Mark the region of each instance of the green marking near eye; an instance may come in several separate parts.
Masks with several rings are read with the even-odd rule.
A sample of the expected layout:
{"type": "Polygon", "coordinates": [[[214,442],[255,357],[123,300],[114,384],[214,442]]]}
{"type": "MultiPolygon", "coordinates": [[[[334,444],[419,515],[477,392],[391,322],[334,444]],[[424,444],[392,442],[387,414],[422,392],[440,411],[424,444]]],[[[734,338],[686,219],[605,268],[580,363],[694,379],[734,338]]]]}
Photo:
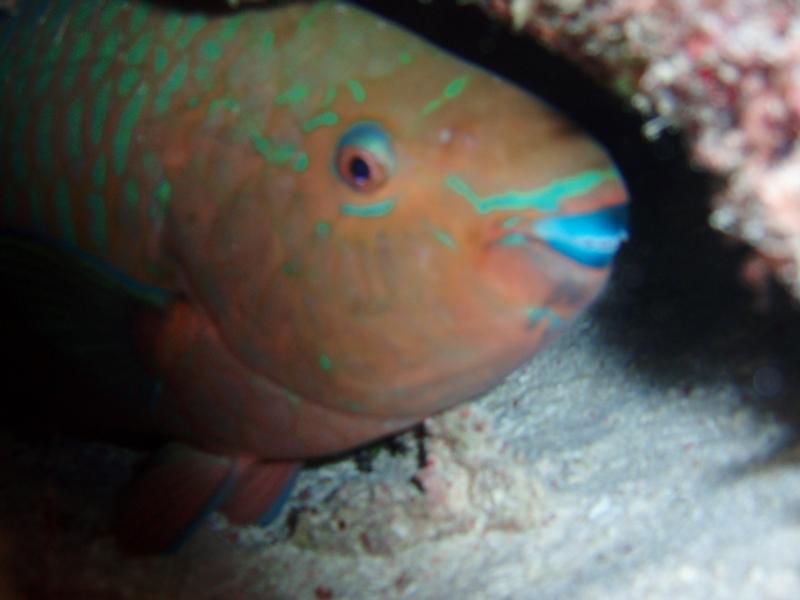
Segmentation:
{"type": "Polygon", "coordinates": [[[321,126],[332,126],[338,123],[339,119],[336,113],[329,111],[320,114],[308,120],[301,125],[301,128],[304,133],[308,133],[321,126]]]}
{"type": "Polygon", "coordinates": [[[446,86],[443,94],[445,98],[449,99],[453,99],[459,96],[463,92],[467,85],[468,81],[468,76],[463,76],[453,80],[446,86]]]}
{"type": "Polygon", "coordinates": [[[366,99],[366,92],[362,85],[357,81],[352,79],[345,82],[352,96],[354,101],[358,103],[363,103],[366,99]]]}
{"type": "Polygon", "coordinates": [[[375,218],[385,216],[392,212],[397,202],[393,197],[392,198],[369,205],[358,205],[346,203],[340,206],[340,214],[347,216],[352,216],[364,218],[375,218]]]}
{"type": "Polygon", "coordinates": [[[275,103],[278,105],[292,105],[297,104],[302,101],[308,96],[310,89],[307,85],[301,84],[296,84],[284,92],[278,95],[275,99],[275,103]]]}
{"type": "Polygon", "coordinates": [[[290,165],[297,172],[303,171],[308,167],[309,161],[308,155],[290,143],[277,142],[264,137],[254,132],[250,137],[252,143],[257,152],[261,155],[263,159],[269,163],[279,166],[285,166],[290,165]]]}
{"type": "Polygon", "coordinates": [[[327,89],[326,94],[322,102],[322,107],[328,107],[333,104],[336,98],[337,94],[336,88],[334,85],[330,85],[327,89]]]}
{"type": "Polygon", "coordinates": [[[293,170],[296,172],[302,172],[306,170],[309,164],[309,159],[308,155],[304,152],[297,153],[296,159],[293,165],[293,170]]]}
{"type": "Polygon", "coordinates": [[[322,370],[328,372],[332,370],[332,362],[329,356],[323,353],[319,355],[319,364],[322,370]]]}
{"type": "Polygon", "coordinates": [[[575,175],[556,180],[545,186],[527,191],[510,190],[505,193],[483,198],[474,193],[467,183],[457,176],[453,175],[446,178],[445,186],[463,197],[481,214],[502,210],[524,210],[533,209],[545,212],[552,212],[557,210],[564,201],[570,198],[588,193],[605,182],[619,179],[619,173],[613,168],[584,171],[575,175]]]}
{"type": "Polygon", "coordinates": [[[462,76],[454,79],[446,85],[441,96],[428,102],[422,109],[422,115],[427,116],[437,110],[448,101],[456,98],[463,93],[466,88],[469,81],[469,76],[462,76]]]}
{"type": "Polygon", "coordinates": [[[458,245],[455,239],[442,229],[429,224],[428,228],[435,238],[441,243],[445,246],[452,250],[457,250],[458,245]]]}
{"type": "Polygon", "coordinates": [[[331,226],[329,222],[325,221],[318,221],[315,226],[315,232],[317,237],[324,238],[329,236],[331,232],[331,226]]]}

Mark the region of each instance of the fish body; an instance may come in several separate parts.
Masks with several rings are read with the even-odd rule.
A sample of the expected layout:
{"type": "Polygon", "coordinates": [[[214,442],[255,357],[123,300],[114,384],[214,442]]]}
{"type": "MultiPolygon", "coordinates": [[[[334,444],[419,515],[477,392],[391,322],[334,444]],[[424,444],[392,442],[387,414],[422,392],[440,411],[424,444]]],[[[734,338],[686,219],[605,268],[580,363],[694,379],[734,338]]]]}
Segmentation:
{"type": "MultiPolygon", "coordinates": [[[[146,393],[109,406],[104,417],[187,443],[197,450],[173,451],[133,495],[144,504],[149,490],[175,478],[199,482],[179,516],[163,509],[174,524],[153,545],[165,545],[203,513],[221,507],[245,522],[273,503],[300,459],[337,452],[402,429],[435,412],[487,390],[559,332],[597,294],[625,232],[626,191],[603,148],[545,104],[507,82],[438,49],[423,40],[360,9],[337,2],[296,3],[213,15],[121,0],[29,0],[0,28],[0,142],[3,156],[0,189],[1,268],[47,264],[65,273],[82,273],[108,296],[101,307],[131,298],[125,313],[106,320],[124,326],[131,353],[142,366],[146,393]],[[237,492],[231,475],[250,482],[247,494],[237,492]]],[[[98,307],[92,320],[103,321],[106,309],[98,307]]]]}

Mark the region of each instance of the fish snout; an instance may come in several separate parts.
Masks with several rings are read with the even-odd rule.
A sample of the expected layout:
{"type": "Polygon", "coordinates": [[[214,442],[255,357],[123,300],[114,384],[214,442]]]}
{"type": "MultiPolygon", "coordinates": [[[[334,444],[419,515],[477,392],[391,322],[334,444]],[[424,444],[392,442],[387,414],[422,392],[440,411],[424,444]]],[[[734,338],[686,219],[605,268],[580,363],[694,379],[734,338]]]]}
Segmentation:
{"type": "Polygon", "coordinates": [[[586,213],[554,216],[532,221],[527,221],[504,225],[504,234],[499,240],[499,244],[506,246],[519,246],[534,243],[542,243],[561,255],[589,268],[600,269],[608,267],[622,243],[628,239],[628,206],[624,204],[600,209],[586,213]]]}

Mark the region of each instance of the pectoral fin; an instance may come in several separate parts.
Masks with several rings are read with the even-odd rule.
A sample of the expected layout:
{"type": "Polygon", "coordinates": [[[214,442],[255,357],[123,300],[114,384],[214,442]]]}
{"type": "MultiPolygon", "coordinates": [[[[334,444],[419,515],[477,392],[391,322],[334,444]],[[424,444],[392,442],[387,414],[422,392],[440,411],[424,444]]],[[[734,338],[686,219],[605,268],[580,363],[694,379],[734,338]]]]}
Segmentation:
{"type": "Polygon", "coordinates": [[[235,488],[220,509],[231,522],[238,525],[253,523],[268,525],[279,515],[290,495],[301,464],[296,461],[276,461],[274,462],[256,462],[243,466],[235,488]]]}
{"type": "Polygon", "coordinates": [[[249,457],[230,457],[215,455],[174,443],[162,450],[130,488],[123,501],[117,531],[119,545],[127,551],[136,554],[168,553],[177,552],[213,511],[220,509],[235,523],[259,522],[266,516],[275,516],[288,496],[288,486],[292,483],[299,466],[297,462],[258,463],[249,457]]]}

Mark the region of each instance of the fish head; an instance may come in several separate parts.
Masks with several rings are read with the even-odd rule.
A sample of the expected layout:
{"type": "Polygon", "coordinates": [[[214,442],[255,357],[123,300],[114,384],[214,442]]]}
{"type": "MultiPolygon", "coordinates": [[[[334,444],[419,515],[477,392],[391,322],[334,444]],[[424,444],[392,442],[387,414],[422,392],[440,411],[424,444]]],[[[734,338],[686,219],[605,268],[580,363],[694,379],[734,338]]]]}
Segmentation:
{"type": "MultiPolygon", "coordinates": [[[[214,179],[196,177],[183,216],[176,200],[174,221],[186,276],[232,350],[249,369],[302,400],[350,414],[415,420],[489,389],[555,335],[599,292],[615,252],[626,236],[626,192],[621,177],[600,145],[539,99],[508,82],[452,56],[392,25],[376,25],[373,16],[351,8],[330,14],[308,40],[298,34],[285,46],[292,77],[274,85],[278,100],[262,99],[270,117],[244,133],[235,130],[235,152],[210,166],[218,172],[214,179]],[[212,203],[199,200],[215,185],[219,191],[212,203]],[[334,49],[313,55],[312,43],[334,49]]],[[[219,144],[225,133],[216,134],[192,145],[219,144]]],[[[254,120],[241,109],[236,127],[254,120]]]]}
{"type": "Polygon", "coordinates": [[[430,71],[397,73],[390,85],[366,87],[368,103],[319,135],[313,156],[327,156],[327,165],[313,174],[303,195],[319,210],[325,239],[316,233],[303,261],[316,284],[305,300],[319,305],[312,311],[318,319],[325,315],[330,373],[349,371],[348,389],[341,397],[352,398],[358,385],[367,389],[354,404],[369,412],[425,414],[486,389],[565,328],[570,319],[593,299],[607,277],[613,257],[627,235],[627,194],[620,175],[600,145],[543,102],[487,72],[462,64],[455,72],[449,55],[426,63],[430,71]]]}

